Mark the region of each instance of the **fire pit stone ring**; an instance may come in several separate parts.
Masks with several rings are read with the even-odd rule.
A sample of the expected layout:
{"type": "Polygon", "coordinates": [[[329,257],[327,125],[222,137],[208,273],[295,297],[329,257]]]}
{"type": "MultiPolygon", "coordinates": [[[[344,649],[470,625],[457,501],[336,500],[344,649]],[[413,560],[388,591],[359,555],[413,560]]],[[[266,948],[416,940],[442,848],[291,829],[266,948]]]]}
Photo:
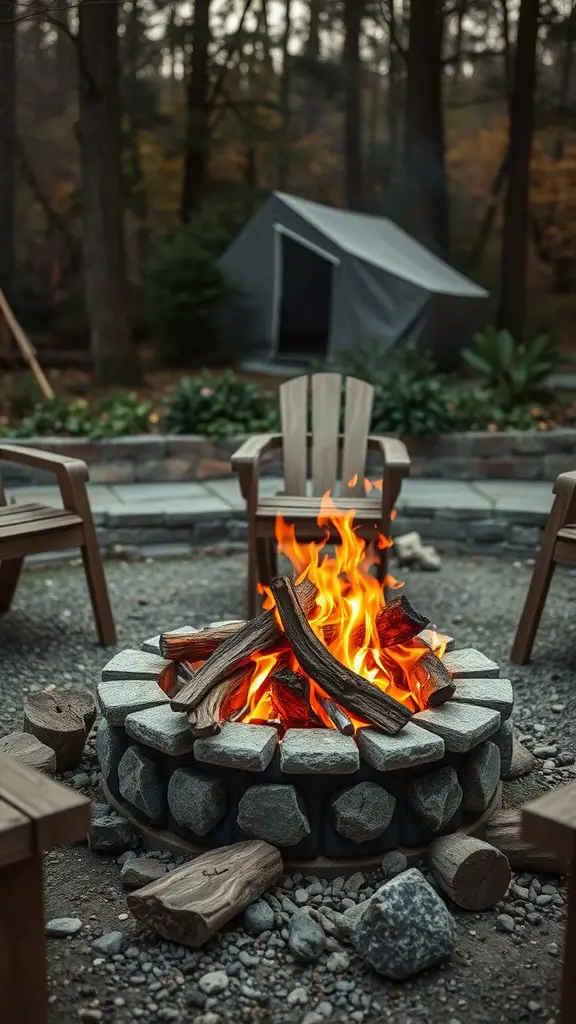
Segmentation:
{"type": "Polygon", "coordinates": [[[359,858],[379,857],[389,850],[421,847],[437,836],[463,829],[472,832],[482,818],[498,805],[501,777],[507,774],[511,762],[513,693],[510,681],[499,678],[499,666],[476,649],[452,650],[443,659],[455,683],[454,696],[444,705],[416,713],[397,735],[388,735],[373,728],[360,729],[354,738],[330,729],[289,729],[280,741],[273,725],[224,722],[219,734],[196,739],[190,733],[186,713],[172,711],[164,686],[174,665],[159,655],[159,636],[144,641],[141,650],[122,650],[104,668],[97,698],[102,715],[97,732],[97,751],[105,790],[114,806],[137,825],[152,843],[198,852],[248,838],[262,838],[278,846],[289,863],[338,862],[338,871],[356,870],[359,858]]]}

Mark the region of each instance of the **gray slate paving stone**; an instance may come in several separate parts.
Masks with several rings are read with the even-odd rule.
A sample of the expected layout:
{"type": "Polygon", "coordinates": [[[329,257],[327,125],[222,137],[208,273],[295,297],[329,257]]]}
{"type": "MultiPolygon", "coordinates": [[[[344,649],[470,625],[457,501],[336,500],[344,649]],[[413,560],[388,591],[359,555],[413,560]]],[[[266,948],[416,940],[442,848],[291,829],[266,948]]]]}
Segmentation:
{"type": "MultiPolygon", "coordinates": [[[[152,654],[161,657],[160,650],[160,636],[163,634],[158,634],[145,640],[141,645],[141,651],[152,654]]],[[[186,635],[197,632],[199,631],[191,626],[183,626],[166,632],[165,631],[164,635],[172,636],[173,635],[177,636],[182,634],[186,635]]]]}
{"type": "Polygon", "coordinates": [[[172,756],[176,756],[191,752],[194,747],[194,741],[185,712],[173,712],[169,703],[164,704],[132,713],[126,717],[124,725],[128,735],[145,745],[172,756]]]}
{"type": "Polygon", "coordinates": [[[362,843],[376,838],[384,833],[392,820],[397,800],[381,786],[373,782],[362,782],[345,790],[333,799],[331,806],[332,817],[337,831],[343,837],[357,843],[362,843]]]}
{"type": "Polygon", "coordinates": [[[99,708],[110,726],[122,726],[127,716],[132,713],[163,704],[169,703],[169,697],[154,680],[148,679],[138,680],[126,680],[106,681],[98,684],[97,691],[97,697],[99,708]]]}
{"type": "Polygon", "coordinates": [[[308,912],[299,910],[292,917],[290,921],[288,944],[290,950],[297,959],[308,962],[318,961],[326,948],[326,936],[320,924],[312,918],[308,912]]]}
{"type": "Polygon", "coordinates": [[[456,678],[455,683],[455,693],[451,699],[456,702],[477,705],[495,710],[500,713],[502,722],[510,718],[514,704],[514,696],[511,681],[498,678],[456,678]]]}
{"type": "Polygon", "coordinates": [[[445,748],[444,741],[438,736],[419,728],[409,721],[397,735],[390,736],[373,729],[367,728],[359,730],[356,738],[361,756],[378,771],[388,771],[436,761],[444,758],[445,748]]]}
{"type": "Polygon", "coordinates": [[[461,753],[466,752],[495,733],[500,727],[500,713],[494,710],[467,704],[460,704],[450,701],[440,707],[419,712],[412,717],[414,724],[441,737],[444,741],[447,751],[461,753]]]}
{"type": "Polygon", "coordinates": [[[473,648],[466,648],[446,653],[442,660],[447,669],[454,678],[497,678],[500,673],[500,666],[481,652],[473,648]]]}
{"type": "Polygon", "coordinates": [[[118,782],[121,796],[146,816],[151,821],[156,821],[162,817],[165,805],[163,780],[157,765],[146,755],[142,749],[134,745],[127,748],[118,767],[118,782]]]}
{"type": "Polygon", "coordinates": [[[460,806],[463,794],[455,769],[450,766],[442,766],[422,775],[412,778],[406,788],[406,796],[410,804],[427,826],[435,832],[442,830],[451,820],[460,806]]]}
{"type": "Polygon", "coordinates": [[[194,746],[194,756],[197,761],[251,771],[262,771],[268,766],[274,755],[277,743],[277,734],[275,728],[270,726],[225,722],[222,726],[220,733],[214,736],[197,739],[194,746]]]}
{"type": "Polygon", "coordinates": [[[293,786],[280,784],[259,784],[249,788],[243,795],[239,802],[237,819],[239,827],[250,837],[263,839],[276,846],[293,846],[310,834],[310,828],[303,804],[293,786]]]}
{"type": "Polygon", "coordinates": [[[353,737],[343,735],[335,730],[319,729],[288,729],[282,741],[280,752],[280,769],[285,774],[351,774],[358,770],[360,762],[358,748],[353,737]]]}
{"type": "Polygon", "coordinates": [[[481,813],[487,809],[493,797],[500,778],[500,751],[497,745],[490,741],[485,741],[472,751],[466,758],[460,770],[459,776],[463,794],[463,809],[465,813],[476,814],[481,813]]]}
{"type": "Polygon", "coordinates": [[[171,776],[168,786],[168,806],[173,817],[182,827],[190,829],[196,836],[206,836],[226,815],[228,801],[226,790],[222,781],[218,778],[186,768],[179,768],[171,776]]]}
{"type": "Polygon", "coordinates": [[[424,877],[421,872],[414,868],[404,872],[385,884],[369,901],[365,913],[361,914],[352,935],[353,944],[358,953],[377,971],[387,978],[401,980],[448,958],[456,946],[456,930],[454,922],[444,903],[424,877]]]}
{"type": "Polygon", "coordinates": [[[501,724],[500,728],[491,738],[492,742],[499,748],[500,754],[500,768],[501,778],[506,779],[511,769],[513,752],[514,732],[513,722],[511,718],[501,724]]]}

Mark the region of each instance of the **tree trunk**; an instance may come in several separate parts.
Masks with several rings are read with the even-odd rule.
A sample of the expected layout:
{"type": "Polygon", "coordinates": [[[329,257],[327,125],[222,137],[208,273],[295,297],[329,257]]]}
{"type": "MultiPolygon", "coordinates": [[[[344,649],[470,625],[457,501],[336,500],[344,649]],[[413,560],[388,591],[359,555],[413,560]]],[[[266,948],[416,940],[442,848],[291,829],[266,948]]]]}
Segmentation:
{"type": "Polygon", "coordinates": [[[417,239],[444,255],[448,252],[449,238],[449,221],[444,138],[444,121],[442,99],[442,82],[443,78],[442,51],[444,20],[441,0],[412,0],[410,7],[406,105],[406,145],[405,168],[407,180],[406,227],[417,239]]]}
{"type": "Polygon", "coordinates": [[[121,188],[121,127],[117,20],[118,6],[105,0],[79,0],[79,25],[80,64],[79,73],[80,115],[80,147],[82,183],[83,251],[87,311],[89,316],[95,383],[134,385],[140,378],[139,364],[129,325],[121,188]]]}
{"type": "Polygon", "coordinates": [[[318,61],[320,57],[320,17],[323,0],[309,0],[309,16],[307,36],[304,49],[306,57],[311,61],[318,61]]]}
{"type": "Polygon", "coordinates": [[[206,181],[210,138],[208,87],[209,83],[210,5],[210,0],[195,0],[193,21],[191,64],[186,91],[187,99],[186,146],[181,204],[181,219],[186,222],[202,203],[206,181]]]}
{"type": "Polygon", "coordinates": [[[362,209],[363,191],[362,126],[362,69],[360,53],[360,37],[363,12],[363,0],[344,0],[344,43],[343,50],[345,89],[344,112],[345,187],[345,204],[348,209],[357,210],[362,209]]]}
{"type": "Polygon", "coordinates": [[[509,142],[510,153],[508,183],[504,209],[500,280],[500,299],[498,327],[508,329],[518,341],[523,335],[526,309],[530,166],[534,121],[536,70],[536,47],[538,28],[539,0],[521,0],[519,16],[510,117],[509,142]]]}
{"type": "Polygon", "coordinates": [[[74,70],[75,57],[73,41],[70,37],[71,32],[70,25],[69,9],[67,0],[60,0],[53,14],[54,21],[57,22],[56,31],[56,39],[54,47],[54,53],[57,100],[57,106],[60,113],[76,98],[74,70]]]}
{"type": "Polygon", "coordinates": [[[388,7],[390,24],[389,37],[389,61],[387,111],[387,116],[389,140],[389,176],[392,183],[396,182],[401,150],[401,139],[402,125],[401,121],[402,57],[398,48],[398,36],[400,31],[394,1],[390,0],[388,7]]]}
{"type": "Polygon", "coordinates": [[[0,286],[4,287],[12,281],[15,268],[15,171],[16,149],[16,34],[15,11],[13,0],[0,0],[0,209],[0,286]]]}
{"type": "Polygon", "coordinates": [[[282,191],[287,191],[290,168],[290,133],[291,111],[291,72],[289,46],[292,28],[292,0],[285,0],[285,15],[284,30],[282,40],[282,64],[279,93],[280,114],[282,125],[282,134],[280,142],[278,165],[278,188],[282,191]]]}

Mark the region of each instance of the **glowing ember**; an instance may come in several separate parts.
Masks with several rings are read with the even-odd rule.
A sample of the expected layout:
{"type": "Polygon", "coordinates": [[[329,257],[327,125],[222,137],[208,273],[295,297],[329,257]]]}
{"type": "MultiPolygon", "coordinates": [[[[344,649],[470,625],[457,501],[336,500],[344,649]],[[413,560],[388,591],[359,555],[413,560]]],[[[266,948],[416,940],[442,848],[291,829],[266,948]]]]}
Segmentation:
{"type": "MultiPolygon", "coordinates": [[[[376,616],[385,604],[384,587],[400,588],[404,585],[389,577],[381,584],[369,570],[378,562],[377,552],[358,536],[354,527],[355,510],[341,512],[326,493],[322,501],[318,524],[326,530],[325,539],[320,543],[299,544],[293,527],[277,515],[275,531],[279,552],[289,558],[298,582],[307,577],[317,588],[316,606],[308,618],[311,628],[340,662],[414,711],[420,710],[405,681],[416,664],[431,648],[416,638],[408,644],[382,648],[376,626],[376,616]],[[338,533],[340,540],[332,555],[325,550],[329,541],[330,527],[338,533]]],[[[294,699],[282,701],[282,687],[273,679],[276,669],[287,667],[303,675],[302,671],[292,651],[277,653],[269,651],[252,657],[253,669],[249,679],[227,698],[222,717],[254,723],[275,722],[285,729],[292,725],[302,725],[310,711],[328,728],[335,728],[320,702],[326,696],[319,685],[308,678],[308,696],[300,716],[295,709],[294,699]]],[[[441,658],[447,641],[441,635],[432,633],[432,650],[441,658]]],[[[265,595],[264,609],[274,609],[274,600],[267,587],[259,587],[265,595]]],[[[380,535],[377,541],[377,547],[388,547],[393,542],[380,535]]],[[[355,728],[370,724],[354,717],[346,710],[355,728]]]]}

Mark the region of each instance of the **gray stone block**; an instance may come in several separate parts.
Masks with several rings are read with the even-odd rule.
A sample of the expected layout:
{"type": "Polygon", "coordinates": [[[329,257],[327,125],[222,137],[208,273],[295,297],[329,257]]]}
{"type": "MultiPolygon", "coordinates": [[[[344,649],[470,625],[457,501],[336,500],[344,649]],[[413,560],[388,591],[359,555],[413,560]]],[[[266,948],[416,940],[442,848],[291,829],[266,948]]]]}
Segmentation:
{"type": "Polygon", "coordinates": [[[514,703],[514,696],[511,681],[498,678],[491,678],[485,679],[474,678],[470,679],[455,679],[456,688],[452,700],[458,703],[473,704],[496,710],[500,713],[502,721],[508,720],[512,712],[514,703]]]}
{"type": "Polygon", "coordinates": [[[115,779],[118,766],[126,748],[127,742],[124,729],[111,727],[105,718],[101,718],[96,731],[96,752],[104,780],[108,783],[115,779]]]}
{"type": "Polygon", "coordinates": [[[473,705],[459,704],[451,701],[438,708],[425,710],[414,715],[412,720],[414,724],[435,734],[443,739],[447,750],[451,752],[466,752],[495,733],[500,726],[500,715],[497,711],[473,705]]]}
{"type": "Polygon", "coordinates": [[[501,727],[491,738],[492,742],[497,746],[500,752],[500,772],[502,778],[506,778],[511,769],[513,753],[513,722],[511,718],[502,723],[501,727]]]}
{"type": "Polygon", "coordinates": [[[157,766],[138,746],[131,746],[125,751],[118,768],[118,783],[121,796],[148,818],[152,822],[158,821],[162,818],[165,808],[164,788],[162,778],[157,766]]]}
{"type": "Polygon", "coordinates": [[[343,735],[335,730],[321,729],[288,729],[282,742],[280,753],[280,767],[283,774],[351,774],[359,769],[359,750],[353,737],[343,735]]]}
{"type": "Polygon", "coordinates": [[[223,819],[227,810],[227,796],[225,787],[221,779],[200,773],[187,768],[179,768],[171,776],[168,787],[168,803],[171,814],[179,825],[188,829],[198,836],[205,836],[223,819]]]}
{"type": "Polygon", "coordinates": [[[152,654],[142,650],[132,649],[125,649],[113,657],[102,670],[102,681],[115,680],[154,680],[161,685],[172,672],[174,667],[172,662],[157,655],[152,654]]]}
{"type": "Polygon", "coordinates": [[[133,827],[130,822],[111,812],[93,820],[89,837],[89,846],[91,850],[103,853],[119,853],[129,848],[137,842],[133,827]]]}
{"type": "Polygon", "coordinates": [[[474,814],[479,814],[486,810],[493,797],[500,778],[500,752],[498,747],[494,742],[486,741],[473,750],[465,760],[459,775],[463,793],[463,809],[465,813],[474,814]]]}
{"type": "Polygon", "coordinates": [[[294,787],[290,785],[274,784],[260,784],[251,787],[245,792],[239,803],[237,820],[240,827],[248,836],[265,840],[276,846],[293,846],[310,834],[310,828],[303,804],[294,787]]]}
{"type": "Polygon", "coordinates": [[[443,659],[446,668],[454,678],[491,678],[499,676],[500,670],[498,665],[479,651],[472,648],[456,650],[446,654],[443,659]]]}
{"type": "Polygon", "coordinates": [[[97,698],[100,709],[109,725],[122,726],[128,714],[148,708],[168,703],[170,698],[153,679],[131,679],[101,682],[97,688],[97,698]]]}
{"type": "Polygon", "coordinates": [[[194,746],[194,756],[197,761],[250,771],[263,771],[271,761],[277,744],[277,734],[275,728],[271,726],[224,722],[218,735],[197,739],[194,746]]]}
{"type": "Polygon", "coordinates": [[[498,543],[502,542],[506,539],[508,530],[508,524],[506,520],[502,519],[486,519],[476,522],[470,522],[468,528],[470,537],[475,541],[479,543],[498,543]]]}
{"type": "Polygon", "coordinates": [[[456,771],[453,767],[446,765],[432,770],[424,775],[418,776],[410,780],[406,788],[406,796],[410,804],[419,816],[432,831],[436,832],[441,831],[451,820],[460,806],[463,794],[456,771]]]}
{"type": "Polygon", "coordinates": [[[396,799],[381,786],[372,782],[362,782],[343,791],[332,801],[331,812],[336,829],[341,836],[356,843],[362,843],[375,839],[386,831],[394,814],[396,799]]]}
{"type": "Polygon", "coordinates": [[[124,725],[128,735],[143,744],[175,757],[192,751],[194,747],[194,739],[191,733],[186,712],[173,712],[169,703],[132,713],[126,717],[124,725]]]}
{"type": "Polygon", "coordinates": [[[357,741],[360,753],[365,760],[379,771],[388,771],[436,761],[444,758],[445,746],[443,739],[416,726],[409,721],[398,734],[391,736],[369,728],[358,730],[357,741]]]}

